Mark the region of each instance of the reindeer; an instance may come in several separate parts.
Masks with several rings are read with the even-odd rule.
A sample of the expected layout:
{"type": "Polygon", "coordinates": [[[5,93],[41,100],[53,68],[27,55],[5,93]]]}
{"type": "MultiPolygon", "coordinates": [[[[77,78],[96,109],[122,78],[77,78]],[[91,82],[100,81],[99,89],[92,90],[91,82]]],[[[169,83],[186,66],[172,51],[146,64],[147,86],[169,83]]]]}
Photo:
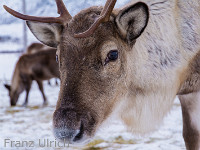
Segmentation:
{"type": "Polygon", "coordinates": [[[46,47],[44,44],[38,43],[32,43],[32,44],[28,46],[26,53],[28,54],[32,54],[37,52],[41,50],[46,50],[47,45],[46,47]]]}
{"type": "Polygon", "coordinates": [[[143,2],[139,2],[135,0],[123,8],[113,9],[117,0],[107,0],[105,7],[92,7],[83,10],[72,18],[65,6],[62,0],[56,0],[58,9],[59,17],[36,17],[21,14],[5,6],[4,7],[8,12],[17,17],[27,21],[27,25],[33,33],[40,41],[49,46],[57,48],[61,81],[60,91],[56,109],[54,113],[53,120],[54,133],[57,138],[73,144],[80,143],[88,140],[92,137],[103,122],[110,116],[112,112],[118,112],[123,121],[133,133],[144,134],[148,133],[157,129],[166,115],[172,107],[176,95],[178,95],[181,103],[183,115],[183,135],[187,149],[192,150],[200,149],[200,125],[198,121],[200,120],[200,72],[200,0],[143,0],[143,2]]]}
{"type": "MultiPolygon", "coordinates": [[[[28,54],[32,54],[42,50],[48,50],[50,47],[40,43],[32,43],[32,44],[28,46],[26,53],[28,54]]],[[[58,85],[58,82],[56,78],[55,80],[55,84],[58,85]]],[[[49,81],[48,79],[48,84],[51,85],[50,79],[49,81]]]]}
{"type": "Polygon", "coordinates": [[[26,97],[23,106],[27,106],[28,100],[29,92],[31,88],[32,81],[35,80],[37,83],[40,91],[41,91],[44,101],[43,105],[47,105],[47,99],[44,93],[42,80],[48,80],[55,77],[59,78],[59,72],[58,65],[56,61],[56,49],[52,48],[49,49],[44,51],[40,51],[33,54],[23,54],[19,59],[16,65],[12,79],[11,86],[6,84],[5,83],[5,87],[9,90],[10,102],[11,106],[15,106],[18,100],[20,94],[25,90],[26,92],[26,97]]]}

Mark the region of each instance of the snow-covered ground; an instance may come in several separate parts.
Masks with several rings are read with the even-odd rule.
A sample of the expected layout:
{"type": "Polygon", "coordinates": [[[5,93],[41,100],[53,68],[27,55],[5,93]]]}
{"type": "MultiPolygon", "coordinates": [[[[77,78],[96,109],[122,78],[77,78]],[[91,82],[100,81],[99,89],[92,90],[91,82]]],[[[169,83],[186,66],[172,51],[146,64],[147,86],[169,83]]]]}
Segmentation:
{"type": "MultiPolygon", "coordinates": [[[[42,107],[42,97],[35,82],[33,83],[31,92],[30,93],[29,103],[27,108],[21,107],[21,105],[24,101],[25,93],[20,96],[19,101],[17,106],[11,108],[9,105],[9,99],[7,90],[3,86],[4,83],[9,83],[16,62],[19,56],[15,54],[9,55],[0,55],[0,99],[0,150],[9,149],[32,149],[36,150],[43,149],[55,149],[55,146],[42,148],[39,144],[39,140],[47,140],[56,141],[52,133],[52,115],[55,109],[55,107],[59,90],[59,87],[55,86],[49,86],[45,81],[45,92],[47,96],[50,104],[46,107],[42,107]],[[34,141],[34,148],[21,147],[19,148],[10,146],[10,142],[11,141],[7,140],[8,144],[5,145],[5,139],[9,139],[13,141],[34,141]]],[[[146,137],[138,137],[134,136],[126,131],[126,129],[120,121],[116,118],[109,119],[109,123],[105,124],[97,133],[95,137],[92,142],[84,147],[69,147],[65,149],[92,149],[121,150],[181,150],[185,148],[182,136],[182,127],[181,110],[179,101],[176,99],[174,105],[170,114],[164,119],[164,123],[158,131],[146,137]]],[[[52,84],[54,84],[54,80],[51,80],[52,84]]]]}

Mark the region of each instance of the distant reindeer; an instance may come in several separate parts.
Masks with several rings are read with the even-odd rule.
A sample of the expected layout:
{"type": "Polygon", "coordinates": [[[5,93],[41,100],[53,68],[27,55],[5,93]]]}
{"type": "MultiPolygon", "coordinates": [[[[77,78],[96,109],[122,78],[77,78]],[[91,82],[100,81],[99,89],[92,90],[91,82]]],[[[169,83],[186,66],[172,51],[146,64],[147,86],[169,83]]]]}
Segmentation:
{"type": "Polygon", "coordinates": [[[10,102],[11,106],[15,106],[18,100],[20,94],[25,90],[26,92],[26,97],[23,106],[26,106],[28,102],[29,90],[30,92],[32,82],[34,79],[37,83],[40,91],[41,91],[44,101],[44,105],[46,105],[47,101],[46,97],[44,93],[42,81],[44,80],[48,80],[52,78],[59,78],[59,72],[58,65],[56,61],[56,49],[51,48],[49,49],[44,51],[40,51],[33,54],[25,54],[20,57],[16,65],[12,79],[11,85],[7,85],[6,83],[5,87],[9,90],[10,102]]]}
{"type": "Polygon", "coordinates": [[[47,48],[48,47],[43,44],[39,43],[31,43],[33,44],[29,45],[26,52],[29,54],[32,54],[42,50],[46,50],[47,48]]]}
{"type": "Polygon", "coordinates": [[[47,45],[58,48],[57,53],[59,61],[59,66],[61,74],[61,83],[59,97],[53,119],[54,132],[56,137],[72,143],[79,143],[87,140],[94,135],[98,128],[108,117],[113,112],[118,111],[125,124],[130,128],[133,133],[145,134],[154,130],[159,126],[163,119],[173,106],[174,99],[178,94],[181,103],[183,116],[183,136],[188,150],[200,150],[200,144],[200,70],[200,0],[142,0],[143,2],[133,0],[130,4],[123,8],[113,10],[116,0],[107,0],[104,8],[100,7],[93,7],[83,10],[72,18],[61,0],[56,0],[58,9],[59,17],[38,17],[23,15],[5,6],[3,7],[13,15],[24,20],[28,20],[27,24],[35,36],[42,42],[47,45]]]}
{"type": "MultiPolygon", "coordinates": [[[[32,43],[32,44],[28,46],[26,53],[31,54],[44,50],[48,50],[50,47],[40,43],[32,43]]],[[[55,84],[58,85],[58,82],[56,78],[55,80],[55,84]]],[[[49,81],[48,79],[48,84],[51,85],[50,79],[49,81]]]]}

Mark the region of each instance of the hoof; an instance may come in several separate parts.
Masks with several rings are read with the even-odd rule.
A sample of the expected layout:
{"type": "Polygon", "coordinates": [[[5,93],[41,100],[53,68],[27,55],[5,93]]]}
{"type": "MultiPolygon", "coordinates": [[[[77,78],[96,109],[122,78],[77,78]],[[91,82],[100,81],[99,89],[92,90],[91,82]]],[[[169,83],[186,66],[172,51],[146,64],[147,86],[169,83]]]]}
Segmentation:
{"type": "Polygon", "coordinates": [[[25,103],[21,106],[23,107],[27,107],[27,103],[25,103]]]}
{"type": "Polygon", "coordinates": [[[48,105],[48,102],[46,101],[44,101],[43,106],[44,107],[48,105]]]}

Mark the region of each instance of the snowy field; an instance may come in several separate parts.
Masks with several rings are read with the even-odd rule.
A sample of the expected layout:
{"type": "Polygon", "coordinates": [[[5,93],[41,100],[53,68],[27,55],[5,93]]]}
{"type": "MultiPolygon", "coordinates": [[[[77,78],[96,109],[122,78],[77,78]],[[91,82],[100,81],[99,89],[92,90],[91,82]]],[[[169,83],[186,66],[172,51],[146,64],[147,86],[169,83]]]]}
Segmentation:
{"type": "MultiPolygon", "coordinates": [[[[42,141],[39,145],[39,140],[41,141],[47,140],[56,141],[52,133],[52,115],[55,109],[55,107],[59,90],[59,87],[54,85],[54,80],[50,80],[53,86],[49,86],[45,81],[45,92],[48,98],[49,104],[47,107],[42,107],[42,102],[43,102],[41,94],[38,89],[36,83],[33,83],[31,93],[30,91],[29,103],[27,108],[21,107],[21,105],[24,101],[25,93],[20,96],[19,101],[16,107],[10,107],[9,104],[8,92],[3,85],[5,83],[9,83],[11,78],[14,67],[19,55],[14,54],[10,55],[0,55],[0,99],[0,150],[21,149],[29,149],[40,150],[58,149],[57,147],[53,146],[50,148],[46,146],[42,149],[42,141]],[[34,141],[34,147],[30,148],[26,147],[20,148],[15,147],[11,147],[9,143],[5,145],[5,140],[7,139],[14,141],[34,141]]],[[[91,143],[83,147],[76,147],[70,146],[64,149],[72,149],[99,150],[103,149],[108,150],[181,150],[185,148],[182,136],[182,127],[181,110],[180,105],[177,98],[171,112],[165,119],[163,124],[159,130],[149,136],[145,137],[136,137],[127,132],[124,126],[118,119],[114,118],[110,119],[109,123],[105,123],[105,124],[98,132],[91,143]]]]}

